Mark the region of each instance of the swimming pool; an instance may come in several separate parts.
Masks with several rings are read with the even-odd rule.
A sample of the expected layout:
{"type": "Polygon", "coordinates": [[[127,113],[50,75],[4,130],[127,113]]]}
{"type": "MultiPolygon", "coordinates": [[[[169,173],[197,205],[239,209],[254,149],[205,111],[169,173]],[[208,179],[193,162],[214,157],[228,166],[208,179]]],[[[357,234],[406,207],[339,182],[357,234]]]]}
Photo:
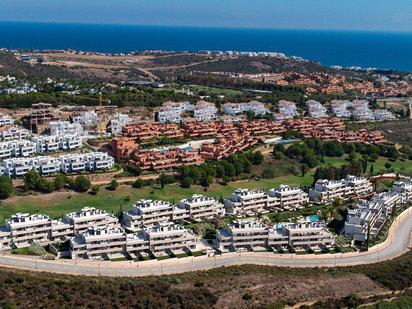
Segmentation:
{"type": "Polygon", "coordinates": [[[312,215],[308,217],[310,222],[316,222],[320,221],[320,217],[317,215],[312,215]]]}

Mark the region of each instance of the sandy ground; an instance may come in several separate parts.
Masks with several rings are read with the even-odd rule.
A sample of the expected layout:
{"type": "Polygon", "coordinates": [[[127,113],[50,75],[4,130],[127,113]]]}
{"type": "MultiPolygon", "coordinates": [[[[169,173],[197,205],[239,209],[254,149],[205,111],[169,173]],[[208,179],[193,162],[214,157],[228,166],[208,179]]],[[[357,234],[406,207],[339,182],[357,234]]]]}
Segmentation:
{"type": "Polygon", "coordinates": [[[306,278],[290,276],[286,277],[282,276],[269,276],[262,274],[237,277],[237,280],[215,285],[212,289],[218,293],[219,299],[216,308],[247,308],[255,305],[259,307],[264,305],[273,304],[281,300],[286,302],[290,301],[294,303],[305,301],[318,300],[322,300],[330,298],[341,298],[352,293],[356,293],[360,295],[365,296],[376,294],[389,291],[375,283],[365,275],[357,274],[351,274],[335,277],[328,275],[322,275],[317,278],[306,278]],[[243,300],[243,295],[248,292],[252,295],[252,300],[243,300]]]}

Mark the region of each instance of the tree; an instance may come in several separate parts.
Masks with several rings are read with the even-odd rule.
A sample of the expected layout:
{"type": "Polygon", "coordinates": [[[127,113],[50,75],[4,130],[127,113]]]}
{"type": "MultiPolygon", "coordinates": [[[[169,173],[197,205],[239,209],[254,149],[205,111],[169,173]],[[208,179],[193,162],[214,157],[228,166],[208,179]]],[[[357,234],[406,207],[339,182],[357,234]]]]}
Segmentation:
{"type": "Polygon", "coordinates": [[[374,167],[373,163],[370,167],[370,175],[372,176],[374,171],[374,167]]]}
{"type": "Polygon", "coordinates": [[[14,189],[12,181],[9,177],[4,176],[0,176],[0,199],[5,199],[9,197],[13,194],[14,189]]]}
{"type": "Polygon", "coordinates": [[[75,179],[74,183],[74,187],[75,191],[80,192],[85,192],[89,190],[91,186],[91,183],[89,179],[88,179],[84,176],[77,176],[75,179]]]}
{"type": "Polygon", "coordinates": [[[143,187],[145,183],[144,180],[139,178],[139,179],[136,180],[133,185],[134,188],[141,188],[143,187]]]}
{"type": "Polygon", "coordinates": [[[38,184],[41,178],[41,177],[36,171],[32,170],[30,171],[24,175],[24,186],[26,191],[32,190],[36,190],[38,188],[38,184]]]}
{"type": "Polygon", "coordinates": [[[161,188],[162,190],[164,187],[166,182],[165,175],[163,172],[159,177],[159,180],[161,188]]]}
{"type": "Polygon", "coordinates": [[[40,179],[37,184],[36,190],[46,193],[50,193],[54,191],[54,183],[44,178],[40,178],[40,179]]]}
{"type": "Polygon", "coordinates": [[[98,193],[100,189],[99,186],[93,186],[91,189],[91,190],[90,194],[94,195],[98,195],[96,194],[98,193]]]}
{"type": "Polygon", "coordinates": [[[390,164],[392,163],[386,162],[384,166],[385,166],[386,169],[390,169],[392,165],[390,164]]]}
{"type": "Polygon", "coordinates": [[[59,175],[55,177],[54,182],[54,186],[55,190],[59,190],[63,189],[67,182],[67,176],[61,175],[59,175]]]}
{"type": "Polygon", "coordinates": [[[109,185],[108,188],[109,190],[114,191],[118,188],[119,184],[116,180],[112,180],[109,185]]]}
{"type": "Polygon", "coordinates": [[[184,188],[189,188],[194,184],[194,180],[190,177],[186,177],[184,178],[183,178],[181,182],[181,186],[184,188]]]}

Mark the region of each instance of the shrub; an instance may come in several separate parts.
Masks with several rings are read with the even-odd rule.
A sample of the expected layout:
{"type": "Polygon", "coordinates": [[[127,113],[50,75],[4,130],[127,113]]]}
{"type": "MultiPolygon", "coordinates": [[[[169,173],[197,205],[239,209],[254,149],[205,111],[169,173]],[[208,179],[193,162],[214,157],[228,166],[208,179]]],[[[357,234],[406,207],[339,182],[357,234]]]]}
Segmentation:
{"type": "Polygon", "coordinates": [[[24,175],[24,186],[26,191],[32,190],[36,190],[38,188],[38,184],[41,178],[41,177],[36,171],[32,170],[30,171],[24,175]]]}
{"type": "Polygon", "coordinates": [[[93,186],[91,189],[91,190],[90,194],[94,195],[98,195],[96,194],[98,193],[100,189],[99,186],[93,186]]]}
{"type": "Polygon", "coordinates": [[[116,180],[112,180],[108,187],[108,189],[114,191],[118,188],[119,184],[116,180]]]}
{"type": "Polygon", "coordinates": [[[80,192],[85,192],[89,190],[91,186],[91,182],[84,176],[77,176],[75,179],[74,183],[74,187],[75,191],[80,192]]]}
{"type": "Polygon", "coordinates": [[[13,184],[10,178],[5,176],[0,176],[0,199],[4,199],[10,197],[13,193],[14,189],[13,184]]]}
{"type": "Polygon", "coordinates": [[[67,176],[61,175],[59,175],[55,177],[54,182],[54,186],[55,190],[59,190],[63,189],[66,184],[68,180],[67,176]]]}
{"type": "Polygon", "coordinates": [[[242,299],[247,300],[251,300],[253,296],[252,295],[251,293],[247,292],[242,296],[242,299]]]}
{"type": "Polygon", "coordinates": [[[194,183],[193,179],[190,177],[185,177],[181,182],[181,186],[184,188],[190,188],[194,183]]]}
{"type": "Polygon", "coordinates": [[[142,188],[145,184],[144,180],[140,179],[138,179],[133,183],[133,187],[136,188],[142,188]]]}

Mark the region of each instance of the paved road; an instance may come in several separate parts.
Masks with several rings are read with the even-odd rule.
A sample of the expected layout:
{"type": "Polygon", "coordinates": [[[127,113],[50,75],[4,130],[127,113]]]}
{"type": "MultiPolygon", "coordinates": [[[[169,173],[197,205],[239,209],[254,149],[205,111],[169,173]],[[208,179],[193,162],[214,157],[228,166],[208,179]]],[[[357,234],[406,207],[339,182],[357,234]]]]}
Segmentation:
{"type": "Polygon", "coordinates": [[[143,276],[181,273],[190,271],[205,270],[217,267],[246,264],[277,266],[310,267],[325,267],[354,265],[374,263],[394,258],[406,252],[410,243],[412,228],[412,208],[401,214],[392,226],[387,240],[383,243],[370,249],[368,252],[358,253],[314,255],[304,255],[264,253],[250,252],[225,254],[215,257],[190,257],[178,259],[172,259],[161,261],[127,262],[105,262],[76,260],[67,260],[45,261],[39,259],[18,257],[8,255],[0,256],[0,266],[32,270],[79,275],[112,276],[143,276]]]}

